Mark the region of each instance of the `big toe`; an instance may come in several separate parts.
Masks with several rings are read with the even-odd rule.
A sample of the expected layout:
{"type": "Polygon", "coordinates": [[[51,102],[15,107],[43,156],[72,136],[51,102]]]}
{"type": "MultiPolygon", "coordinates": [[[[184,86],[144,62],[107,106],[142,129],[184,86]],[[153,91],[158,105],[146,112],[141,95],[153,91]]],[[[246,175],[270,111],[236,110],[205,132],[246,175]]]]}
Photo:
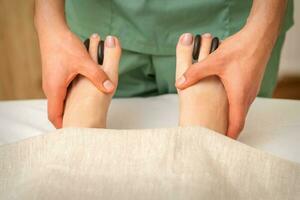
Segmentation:
{"type": "Polygon", "coordinates": [[[119,40],[116,37],[112,36],[107,36],[105,40],[104,49],[104,59],[102,67],[110,79],[114,84],[117,84],[118,80],[118,72],[119,64],[121,53],[121,48],[119,40]]]}
{"type": "Polygon", "coordinates": [[[193,35],[190,33],[186,33],[182,35],[181,35],[178,41],[176,49],[176,79],[177,79],[182,76],[184,72],[188,69],[188,67],[192,65],[192,60],[193,42],[193,35]]]}

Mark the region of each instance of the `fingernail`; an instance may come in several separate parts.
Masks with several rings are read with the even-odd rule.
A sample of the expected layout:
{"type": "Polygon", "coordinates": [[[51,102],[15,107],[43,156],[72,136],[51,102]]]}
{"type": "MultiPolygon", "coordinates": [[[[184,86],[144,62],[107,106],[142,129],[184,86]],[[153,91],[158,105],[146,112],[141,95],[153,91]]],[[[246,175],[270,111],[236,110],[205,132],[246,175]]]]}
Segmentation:
{"type": "Polygon", "coordinates": [[[116,47],[115,46],[115,41],[114,37],[111,36],[107,36],[106,39],[106,46],[112,48],[116,47]]]}
{"type": "Polygon", "coordinates": [[[193,41],[193,37],[191,33],[185,33],[182,38],[181,41],[182,44],[185,45],[191,45],[193,41]]]}
{"type": "Polygon", "coordinates": [[[177,85],[182,85],[186,80],[187,79],[183,76],[182,76],[176,81],[177,85]]]}
{"type": "Polygon", "coordinates": [[[201,36],[205,37],[211,37],[211,34],[210,33],[206,33],[201,36]]]}
{"type": "Polygon", "coordinates": [[[98,38],[100,36],[96,33],[93,33],[92,36],[92,38],[98,38]]]}
{"type": "Polygon", "coordinates": [[[108,91],[112,91],[114,88],[114,86],[112,82],[108,80],[106,80],[103,84],[104,88],[108,91]]]}

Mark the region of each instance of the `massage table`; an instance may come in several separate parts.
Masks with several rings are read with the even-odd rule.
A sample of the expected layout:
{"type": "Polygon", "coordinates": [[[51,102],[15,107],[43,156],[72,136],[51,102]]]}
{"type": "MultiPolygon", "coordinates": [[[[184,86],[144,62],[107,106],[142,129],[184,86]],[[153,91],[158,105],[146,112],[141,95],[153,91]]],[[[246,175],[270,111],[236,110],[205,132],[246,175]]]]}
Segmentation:
{"type": "MultiPolygon", "coordinates": [[[[256,98],[249,111],[247,118],[245,127],[238,140],[241,142],[253,147],[292,161],[300,163],[300,101],[292,100],[261,98],[256,98]]],[[[113,99],[110,108],[108,115],[108,128],[113,129],[136,129],[176,127],[178,120],[178,96],[173,94],[144,98],[129,98],[113,99]]],[[[14,142],[53,131],[54,127],[50,123],[47,118],[47,109],[46,100],[40,100],[0,101],[0,145],[14,142]]]]}

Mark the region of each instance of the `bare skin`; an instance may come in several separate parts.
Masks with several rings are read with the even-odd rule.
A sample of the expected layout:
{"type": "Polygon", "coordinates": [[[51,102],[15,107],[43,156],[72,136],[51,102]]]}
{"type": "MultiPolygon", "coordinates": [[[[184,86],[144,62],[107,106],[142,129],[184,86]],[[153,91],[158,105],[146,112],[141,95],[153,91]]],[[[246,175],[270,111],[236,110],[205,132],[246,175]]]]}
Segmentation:
{"type": "Polygon", "coordinates": [[[67,25],[65,17],[65,0],[35,0],[35,24],[38,35],[41,53],[42,63],[43,89],[48,101],[48,118],[56,128],[61,128],[63,115],[64,105],[68,86],[77,75],[81,75],[87,78],[101,91],[105,93],[110,93],[115,90],[115,86],[108,77],[106,73],[93,62],[86,50],[81,40],[73,33],[72,33],[67,25]]]}
{"type": "Polygon", "coordinates": [[[183,90],[207,77],[215,75],[219,77],[223,84],[227,94],[229,103],[229,126],[226,135],[234,139],[236,139],[243,128],[248,110],[259,91],[261,82],[265,71],[266,66],[280,31],[281,24],[284,17],[287,0],[274,1],[275,0],[253,0],[252,9],[245,25],[241,30],[227,38],[223,41],[221,46],[217,50],[202,61],[194,64],[176,81],[176,88],[183,90]]]}
{"type": "MultiPolygon", "coordinates": [[[[180,105],[180,111],[179,126],[189,126],[200,125],[216,131],[220,133],[225,134],[227,130],[228,119],[228,102],[225,90],[219,78],[215,76],[211,76],[206,78],[184,90],[178,90],[180,105]]],[[[192,34],[186,33],[179,38],[176,51],[176,78],[178,79],[192,64],[193,38],[192,34]]],[[[204,34],[202,37],[201,47],[199,55],[198,62],[206,58],[209,54],[212,38],[211,34],[204,34]]]]}
{"type": "MultiPolygon", "coordinates": [[[[179,126],[203,126],[223,134],[227,132],[228,104],[227,97],[223,86],[217,77],[209,77],[189,88],[183,91],[178,91],[180,100],[180,111],[179,126]]],[[[63,127],[76,127],[99,128],[106,128],[106,119],[111,99],[114,94],[108,94],[101,92],[86,78],[82,76],[78,76],[69,90],[66,102],[63,119],[63,127]]],[[[118,79],[118,67],[121,54],[121,48],[117,38],[113,37],[108,37],[105,41],[105,56],[103,65],[100,66],[112,81],[114,85],[117,85],[118,79]],[[111,42],[112,38],[115,42],[115,47],[112,47],[111,42]]],[[[187,69],[191,65],[192,61],[193,35],[189,34],[184,34],[179,39],[177,47],[177,54],[176,77],[181,76],[187,69]]],[[[208,33],[202,40],[202,45],[199,56],[199,61],[208,56],[212,38],[208,33]]],[[[89,52],[92,59],[96,62],[96,51],[99,40],[99,36],[90,37],[90,47],[89,52]]]]}
{"type": "MultiPolygon", "coordinates": [[[[107,94],[98,90],[90,80],[79,74],[72,83],[71,87],[69,88],[68,95],[66,101],[64,113],[63,118],[63,127],[81,127],[106,128],[106,118],[111,99],[115,91],[115,90],[111,93],[107,94]]],[[[108,36],[105,40],[105,47],[104,53],[105,57],[102,65],[98,65],[107,75],[114,85],[117,85],[118,81],[118,70],[119,62],[121,54],[121,49],[120,44],[117,38],[112,36],[108,36]]],[[[89,52],[90,56],[95,63],[97,63],[97,47],[100,40],[99,36],[94,34],[94,35],[90,37],[90,47],[89,52]]]]}
{"type": "MultiPolygon", "coordinates": [[[[184,76],[185,81],[177,81],[176,88],[184,89],[196,83],[207,76],[214,75],[218,76],[224,85],[227,93],[230,106],[229,109],[229,124],[227,135],[232,138],[237,138],[244,125],[247,112],[258,91],[265,68],[268,59],[280,30],[280,26],[285,12],[287,0],[276,1],[272,0],[254,0],[251,11],[246,24],[238,33],[233,35],[224,41],[222,47],[202,61],[192,67],[191,66],[184,76]],[[256,56],[252,56],[254,49],[256,56]]],[[[43,89],[48,100],[48,117],[55,127],[60,128],[62,124],[63,107],[68,85],[77,74],[81,74],[91,80],[97,88],[103,92],[110,93],[116,86],[111,83],[106,74],[95,65],[88,57],[83,46],[78,37],[71,32],[68,27],[65,18],[64,10],[65,0],[35,0],[35,24],[39,38],[42,58],[43,72],[43,89]]]]}

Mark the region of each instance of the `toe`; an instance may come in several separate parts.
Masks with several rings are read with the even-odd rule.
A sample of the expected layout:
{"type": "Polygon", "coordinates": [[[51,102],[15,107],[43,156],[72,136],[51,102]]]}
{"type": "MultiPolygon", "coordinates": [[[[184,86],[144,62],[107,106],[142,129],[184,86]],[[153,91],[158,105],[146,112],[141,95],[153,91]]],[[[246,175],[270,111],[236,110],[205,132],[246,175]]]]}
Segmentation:
{"type": "Polygon", "coordinates": [[[119,40],[116,37],[112,36],[107,36],[105,41],[104,54],[103,69],[115,85],[116,83],[117,85],[118,77],[118,70],[121,53],[121,48],[119,40]]]}
{"type": "Polygon", "coordinates": [[[176,50],[176,79],[178,79],[188,68],[188,67],[192,65],[192,60],[193,42],[193,35],[190,33],[184,33],[179,39],[176,50]]]}
{"type": "Polygon", "coordinates": [[[211,46],[212,38],[211,34],[207,33],[206,33],[202,35],[201,41],[200,54],[199,52],[198,62],[202,61],[204,59],[209,55],[211,46]]]}
{"type": "Polygon", "coordinates": [[[100,40],[100,36],[99,35],[95,33],[96,34],[92,34],[90,37],[89,53],[92,59],[96,62],[97,62],[97,53],[98,45],[100,40]]]}

